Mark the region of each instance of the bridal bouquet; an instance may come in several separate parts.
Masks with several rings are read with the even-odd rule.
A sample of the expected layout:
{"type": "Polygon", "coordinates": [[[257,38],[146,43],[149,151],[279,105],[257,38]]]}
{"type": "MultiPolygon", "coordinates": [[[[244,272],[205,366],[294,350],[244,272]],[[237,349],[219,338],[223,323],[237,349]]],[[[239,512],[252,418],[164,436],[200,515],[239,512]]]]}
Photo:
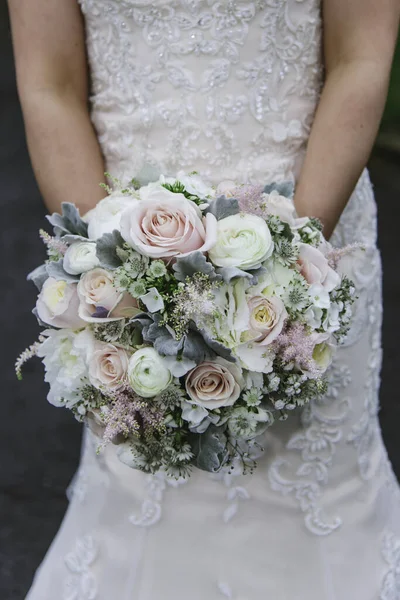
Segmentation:
{"type": "Polygon", "coordinates": [[[240,461],[244,469],[252,469],[259,447],[259,437],[278,420],[286,419],[292,411],[323,395],[327,386],[325,375],[335,349],[348,331],[354,297],[354,283],[337,273],[337,261],[343,251],[333,249],[321,234],[321,224],[315,219],[296,217],[290,184],[244,185],[224,181],[216,189],[208,186],[197,174],[178,174],[178,178],[165,178],[143,185],[134,181],[125,190],[115,182],[114,189],[107,188],[109,195],[82,219],[74,204],[64,204],[62,213],[48,217],[55,234],[40,233],[47,247],[48,260],[28,276],[40,290],[34,312],[45,329],[37,342],[16,361],[19,376],[23,362],[33,354],[42,358],[50,388],[48,399],[52,404],[69,408],[79,420],[85,420],[100,439],[99,448],[111,442],[118,445],[118,457],[129,466],[153,473],[161,469],[176,477],[186,476],[194,466],[213,473],[240,461]]]}

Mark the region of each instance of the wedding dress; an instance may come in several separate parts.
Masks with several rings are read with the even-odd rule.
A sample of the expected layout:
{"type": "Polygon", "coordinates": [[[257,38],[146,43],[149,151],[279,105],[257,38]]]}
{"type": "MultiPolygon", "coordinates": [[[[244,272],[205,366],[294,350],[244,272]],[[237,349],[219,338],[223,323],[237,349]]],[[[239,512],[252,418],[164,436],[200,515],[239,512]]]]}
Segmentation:
{"type": "MultiPolygon", "coordinates": [[[[355,280],[358,292],[353,328],[331,367],[329,390],[323,401],[313,403],[296,416],[269,429],[262,441],[265,450],[253,475],[237,473],[212,475],[197,471],[184,483],[132,470],[118,460],[114,445],[97,455],[97,441],[87,433],[81,464],[74,482],[69,509],[60,530],[36,576],[28,600],[243,600],[400,600],[400,492],[381,438],[378,420],[378,394],[381,357],[381,265],[376,243],[376,209],[367,171],[362,176],[334,234],[335,246],[360,240],[367,248],[344,260],[341,268],[355,280]]],[[[87,27],[87,46],[93,81],[92,116],[110,173],[125,181],[145,168],[166,174],[197,170],[213,184],[224,179],[267,182],[298,177],[322,82],[320,0],[80,0],[87,27]]]]}

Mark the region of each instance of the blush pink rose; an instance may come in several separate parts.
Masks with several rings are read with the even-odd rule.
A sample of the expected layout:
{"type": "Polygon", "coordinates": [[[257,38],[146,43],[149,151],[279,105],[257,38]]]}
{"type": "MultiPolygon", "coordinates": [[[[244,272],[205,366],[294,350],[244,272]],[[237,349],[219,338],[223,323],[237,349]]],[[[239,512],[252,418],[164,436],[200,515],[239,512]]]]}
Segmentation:
{"type": "Polygon", "coordinates": [[[153,188],[146,198],[136,203],[122,214],[121,221],[121,233],[127,243],[138,250],[141,254],[154,258],[160,258],[164,259],[187,255],[194,251],[206,252],[216,243],[217,235],[217,223],[215,217],[210,213],[203,219],[200,209],[191,201],[186,199],[183,194],[173,193],[161,187],[153,188]]]}
{"type": "Polygon", "coordinates": [[[65,328],[76,329],[84,327],[86,324],[80,317],[78,313],[79,305],[79,301],[77,293],[77,285],[69,283],[49,277],[45,282],[39,295],[37,300],[36,307],[38,316],[43,322],[58,328],[65,328]]]}
{"type": "Polygon", "coordinates": [[[129,360],[129,356],[126,350],[110,343],[98,343],[95,350],[89,360],[89,380],[96,388],[101,389],[105,388],[113,390],[122,386],[126,380],[129,360]]]}
{"type": "Polygon", "coordinates": [[[105,322],[124,318],[128,318],[139,312],[137,301],[131,295],[126,292],[122,293],[117,290],[113,284],[113,273],[102,268],[96,268],[85,273],[81,278],[78,284],[77,290],[80,303],[79,308],[79,314],[84,321],[91,322],[105,322]]]}
{"type": "Polygon", "coordinates": [[[300,243],[299,246],[299,253],[298,264],[302,275],[310,285],[315,284],[320,284],[326,292],[332,291],[340,282],[340,275],[330,267],[327,258],[323,255],[321,251],[314,247],[306,244],[300,243]]]}
{"type": "Polygon", "coordinates": [[[237,366],[219,357],[212,361],[205,361],[190,371],[185,379],[186,390],[192,401],[195,404],[211,410],[225,406],[231,406],[237,401],[239,397],[244,384],[241,369],[237,366]]]}
{"type": "Polygon", "coordinates": [[[248,307],[250,312],[249,323],[252,333],[256,336],[254,340],[256,343],[265,346],[271,344],[281,332],[288,314],[282,301],[279,297],[273,296],[269,298],[262,296],[253,296],[248,302],[248,307]]]}

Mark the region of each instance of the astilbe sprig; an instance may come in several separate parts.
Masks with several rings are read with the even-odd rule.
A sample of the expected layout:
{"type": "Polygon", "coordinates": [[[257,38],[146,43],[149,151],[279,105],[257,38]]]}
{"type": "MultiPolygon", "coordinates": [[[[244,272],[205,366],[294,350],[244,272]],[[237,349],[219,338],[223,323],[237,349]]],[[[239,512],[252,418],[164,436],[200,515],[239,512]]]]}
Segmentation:
{"type": "Polygon", "coordinates": [[[44,230],[40,228],[39,234],[43,242],[47,247],[47,251],[48,255],[51,260],[57,260],[63,256],[64,256],[68,248],[68,245],[60,239],[50,235],[44,230]]]}
{"type": "Polygon", "coordinates": [[[284,330],[273,343],[273,349],[280,357],[284,365],[294,363],[301,369],[307,371],[311,377],[319,378],[320,372],[313,358],[313,353],[315,346],[315,342],[309,334],[305,325],[299,322],[294,322],[289,325],[284,330]]]}
{"type": "Polygon", "coordinates": [[[143,439],[150,437],[156,432],[161,433],[165,431],[164,420],[164,415],[158,407],[151,403],[147,402],[135,394],[127,385],[119,389],[112,392],[109,396],[111,402],[103,417],[105,428],[103,436],[102,447],[111,442],[120,435],[126,438],[134,434],[143,439]]]}
{"type": "Polygon", "coordinates": [[[44,336],[40,336],[38,341],[35,342],[22,352],[17,359],[15,365],[15,370],[18,380],[22,380],[22,369],[25,363],[32,358],[37,355],[37,353],[40,347],[42,342],[45,340],[44,336]]]}
{"type": "Polygon", "coordinates": [[[265,218],[267,215],[265,208],[265,203],[262,202],[262,197],[264,186],[262,185],[252,185],[248,184],[239,186],[234,189],[232,194],[238,201],[240,210],[249,213],[265,218]]]}

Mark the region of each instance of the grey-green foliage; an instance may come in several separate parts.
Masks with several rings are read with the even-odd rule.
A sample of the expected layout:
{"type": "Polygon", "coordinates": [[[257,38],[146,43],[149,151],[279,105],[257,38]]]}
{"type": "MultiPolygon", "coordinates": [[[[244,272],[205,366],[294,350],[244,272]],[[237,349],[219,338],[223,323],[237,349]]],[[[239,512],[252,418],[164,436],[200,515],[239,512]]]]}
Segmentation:
{"type": "Polygon", "coordinates": [[[209,207],[207,208],[205,212],[210,212],[215,216],[218,221],[225,218],[239,213],[240,211],[238,200],[234,198],[227,198],[224,196],[220,196],[210,203],[209,207]]]}
{"type": "Polygon", "coordinates": [[[224,465],[227,461],[229,453],[227,447],[227,438],[222,428],[212,425],[202,434],[190,434],[189,440],[194,456],[193,463],[200,469],[209,472],[218,472],[224,465]]]}
{"type": "Polygon", "coordinates": [[[217,279],[222,279],[217,274],[213,265],[207,261],[203,253],[196,251],[185,257],[178,257],[173,267],[175,277],[178,281],[185,282],[187,277],[191,277],[196,273],[202,273],[207,275],[210,281],[213,281],[217,279]]]}
{"type": "Polygon", "coordinates": [[[80,279],[79,275],[72,275],[68,273],[64,270],[63,263],[63,258],[61,258],[57,261],[48,261],[45,266],[48,276],[58,280],[66,281],[68,283],[77,283],[80,279]]]}
{"type": "Polygon", "coordinates": [[[118,249],[122,250],[124,242],[124,240],[121,235],[116,229],[111,233],[106,233],[96,241],[96,254],[102,267],[109,269],[115,269],[122,265],[122,261],[120,257],[121,253],[118,253],[118,249]]]}
{"type": "Polygon", "coordinates": [[[47,216],[48,221],[53,225],[55,235],[59,237],[67,234],[71,234],[81,236],[87,239],[88,231],[88,226],[80,216],[78,208],[73,203],[62,203],[62,214],[56,213],[47,216]]]}
{"type": "Polygon", "coordinates": [[[46,270],[46,265],[43,264],[38,267],[28,274],[27,279],[28,281],[32,281],[40,292],[42,288],[44,283],[48,277],[47,268],[46,270]]]}
{"type": "Polygon", "coordinates": [[[278,192],[279,195],[289,198],[293,198],[294,194],[294,185],[292,181],[285,181],[281,182],[274,182],[265,186],[264,189],[264,193],[269,194],[274,191],[278,192]]]}

